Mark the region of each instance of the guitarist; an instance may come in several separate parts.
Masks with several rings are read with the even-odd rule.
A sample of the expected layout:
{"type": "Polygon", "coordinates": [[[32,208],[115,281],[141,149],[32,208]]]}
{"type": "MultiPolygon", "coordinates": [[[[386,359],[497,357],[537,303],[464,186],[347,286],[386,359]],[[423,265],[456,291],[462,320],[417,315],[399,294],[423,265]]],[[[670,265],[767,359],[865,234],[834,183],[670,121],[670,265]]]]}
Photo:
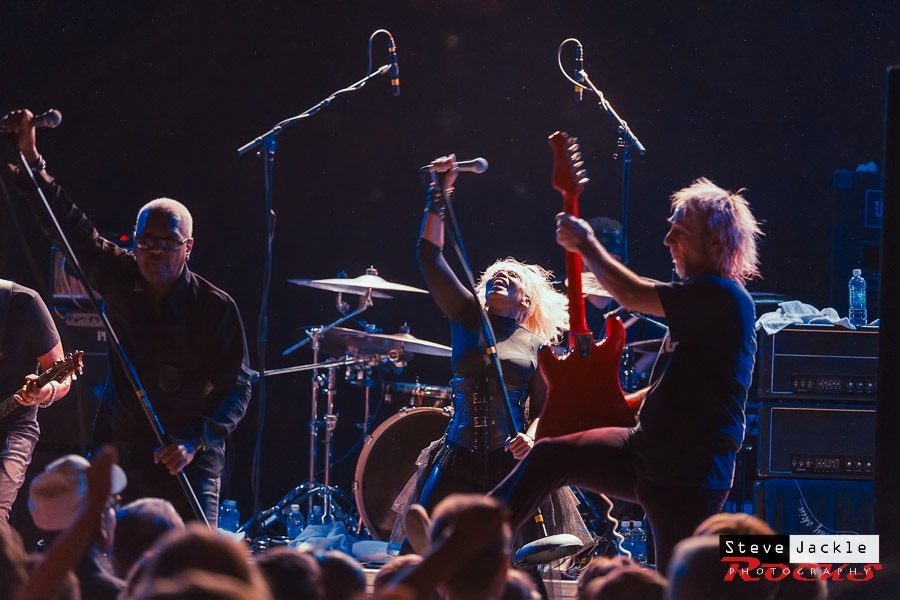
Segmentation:
{"type": "Polygon", "coordinates": [[[39,364],[42,371],[50,368],[56,360],[63,359],[63,351],[58,332],[49,311],[38,293],[31,289],[0,279],[0,370],[0,398],[12,398],[22,406],[17,406],[0,421],[0,522],[8,522],[10,510],[23,483],[40,431],[37,418],[38,407],[46,407],[65,396],[70,388],[70,379],[66,378],[61,384],[53,381],[37,390],[29,383],[35,379],[35,363],[39,364]]]}
{"type": "Polygon", "coordinates": [[[640,277],[612,257],[597,240],[587,223],[563,212],[557,216],[557,242],[567,250],[580,254],[601,285],[626,309],[667,318],[670,329],[654,368],[649,387],[636,393],[643,402],[637,428],[607,427],[541,440],[515,469],[491,494],[510,506],[514,526],[526,520],[548,491],[567,483],[641,504],[649,519],[655,544],[657,568],[664,573],[675,545],[707,517],[721,511],[732,484],[736,455],[743,439],[745,423],[744,409],[755,356],[754,306],[743,282],[758,275],[757,240],[762,234],[745,199],[702,178],[672,195],[671,227],[665,239],[680,281],[668,284],[640,277]]]}

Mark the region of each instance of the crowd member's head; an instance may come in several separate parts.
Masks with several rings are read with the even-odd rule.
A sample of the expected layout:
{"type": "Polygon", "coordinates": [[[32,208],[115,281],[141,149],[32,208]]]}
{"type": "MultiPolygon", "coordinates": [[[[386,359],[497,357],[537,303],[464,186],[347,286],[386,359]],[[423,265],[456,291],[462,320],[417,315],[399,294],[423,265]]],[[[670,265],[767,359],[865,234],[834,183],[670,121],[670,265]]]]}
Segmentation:
{"type": "Polygon", "coordinates": [[[766,522],[752,515],[744,513],[718,513],[707,518],[694,531],[694,536],[713,535],[771,535],[776,534],[766,522]]]}
{"type": "Polygon", "coordinates": [[[558,342],[562,333],[568,328],[567,297],[552,286],[552,273],[539,266],[520,262],[512,258],[502,260],[498,260],[486,269],[476,287],[478,296],[489,312],[503,316],[510,316],[516,318],[517,322],[546,342],[558,342]]]}
{"type": "Polygon", "coordinates": [[[133,596],[125,597],[129,600],[271,600],[271,596],[265,586],[256,585],[230,577],[224,577],[210,572],[187,569],[171,577],[167,577],[144,582],[133,596]]]}
{"type": "MultiPolygon", "coordinates": [[[[47,465],[42,473],[35,477],[30,486],[28,505],[34,523],[42,531],[54,534],[70,527],[85,505],[88,491],[86,472],[90,465],[88,460],[78,455],[72,454],[58,459],[47,465]]],[[[115,514],[112,508],[107,507],[101,516],[101,526],[94,544],[102,552],[108,552],[113,542],[115,529],[115,514]]],[[[111,494],[116,495],[127,486],[127,479],[123,470],[117,464],[113,464],[111,472],[111,494]]]]}
{"type": "MultiPolygon", "coordinates": [[[[81,586],[78,579],[72,571],[68,571],[65,576],[58,594],[54,600],[82,600],[81,586]]],[[[33,570],[45,557],[40,554],[30,554],[27,558],[27,568],[29,575],[33,570]]],[[[10,598],[13,596],[8,596],[0,595],[0,598],[10,598]]]]}
{"type": "Polygon", "coordinates": [[[318,560],[321,571],[326,600],[357,600],[365,597],[366,583],[365,574],[360,564],[352,557],[342,552],[330,549],[320,556],[318,560]]]}
{"type": "Polygon", "coordinates": [[[192,216],[186,207],[178,201],[167,198],[159,198],[148,203],[139,211],[135,228],[135,257],[141,274],[152,292],[161,292],[169,289],[181,274],[193,248],[193,227],[192,216]]]}
{"type": "Polygon", "coordinates": [[[124,580],[133,566],[156,541],[171,530],[184,528],[183,520],[169,501],[157,498],[142,498],[120,508],[116,513],[116,533],[111,554],[111,561],[115,574],[124,580]]]}
{"type": "Polygon", "coordinates": [[[670,600],[718,600],[725,598],[732,600],[758,600],[771,598],[774,590],[772,582],[763,581],[725,581],[726,566],[720,561],[720,550],[718,536],[695,536],[683,540],[676,545],[667,573],[670,600]]]}
{"type": "Polygon", "coordinates": [[[708,273],[712,273],[740,282],[759,276],[757,242],[763,234],[751,212],[747,201],[740,195],[743,190],[733,193],[721,188],[705,178],[699,178],[692,185],[676,192],[671,196],[672,214],[670,218],[671,228],[665,239],[665,243],[670,249],[678,276],[685,279],[708,273]]]}
{"type": "Polygon", "coordinates": [[[422,556],[416,554],[402,554],[382,566],[378,571],[373,582],[373,591],[378,592],[382,591],[390,584],[393,577],[401,571],[410,566],[419,564],[423,561],[422,556]]]}
{"type": "Polygon", "coordinates": [[[274,600],[287,600],[295,598],[303,598],[309,600],[324,600],[325,596],[321,569],[315,558],[309,553],[299,552],[285,548],[275,548],[256,557],[256,564],[270,587],[274,600]]]}
{"type": "Polygon", "coordinates": [[[615,568],[605,576],[593,578],[578,594],[579,600],[661,600],[665,597],[667,586],[667,580],[655,571],[635,566],[615,568]]]}
{"type": "Polygon", "coordinates": [[[0,598],[14,598],[18,588],[27,579],[26,555],[22,538],[11,526],[4,522],[0,522],[0,598]]]}
{"type": "Polygon", "coordinates": [[[514,569],[508,569],[506,576],[506,582],[501,599],[504,600],[540,600],[541,596],[533,580],[527,574],[522,571],[514,569]]]}
{"type": "MultiPolygon", "coordinates": [[[[483,549],[472,554],[446,581],[446,587],[452,596],[461,597],[488,597],[501,591],[505,585],[511,535],[510,527],[507,523],[495,540],[481,541],[483,549]]],[[[453,530],[461,519],[477,513],[479,507],[500,508],[498,500],[477,494],[452,494],[440,502],[435,508],[432,514],[431,540],[433,545],[441,538],[453,530]]]]}
{"type": "Polygon", "coordinates": [[[618,555],[613,557],[599,556],[594,557],[586,567],[581,572],[578,578],[577,587],[579,593],[586,588],[587,585],[592,579],[605,577],[614,570],[623,568],[638,567],[639,565],[629,557],[618,555]]]}
{"type": "Polygon", "coordinates": [[[259,590],[262,597],[269,597],[268,587],[255,565],[249,563],[246,550],[236,542],[219,535],[200,524],[193,524],[182,530],[174,530],[167,534],[155,545],[153,553],[144,564],[139,562],[130,576],[139,578],[129,584],[129,588],[134,589],[134,598],[141,598],[162,579],[178,579],[185,571],[210,573],[221,578],[233,578],[239,582],[248,584],[254,589],[259,590]]]}

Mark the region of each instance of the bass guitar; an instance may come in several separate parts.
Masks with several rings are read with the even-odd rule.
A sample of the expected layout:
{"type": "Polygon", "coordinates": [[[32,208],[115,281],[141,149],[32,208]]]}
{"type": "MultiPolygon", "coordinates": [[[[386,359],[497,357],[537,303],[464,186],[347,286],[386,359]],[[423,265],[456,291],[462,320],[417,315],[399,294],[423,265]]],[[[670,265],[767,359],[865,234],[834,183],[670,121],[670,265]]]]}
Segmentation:
{"type": "MultiPolygon", "coordinates": [[[[83,372],[83,351],[76,351],[69,354],[64,358],[54,362],[52,366],[42,373],[34,380],[28,384],[36,388],[40,388],[53,381],[60,383],[70,376],[74,379],[83,372]]],[[[0,402],[0,420],[6,417],[16,408],[22,406],[15,398],[15,394],[0,402]]]]}
{"type": "MultiPolygon", "coordinates": [[[[582,288],[582,258],[579,253],[566,252],[566,270],[568,281],[568,307],[570,326],[566,353],[559,357],[549,345],[541,347],[538,354],[538,371],[546,380],[547,394],[536,432],[537,439],[562,435],[600,427],[615,426],[630,427],[636,424],[634,414],[626,401],[619,379],[619,369],[626,338],[625,329],[619,317],[608,317],[606,321],[606,338],[597,343],[587,326],[582,288]]],[[[587,180],[576,139],[563,132],[556,132],[548,138],[554,157],[552,186],[562,194],[563,211],[577,217],[579,213],[578,200],[587,180]]]]}

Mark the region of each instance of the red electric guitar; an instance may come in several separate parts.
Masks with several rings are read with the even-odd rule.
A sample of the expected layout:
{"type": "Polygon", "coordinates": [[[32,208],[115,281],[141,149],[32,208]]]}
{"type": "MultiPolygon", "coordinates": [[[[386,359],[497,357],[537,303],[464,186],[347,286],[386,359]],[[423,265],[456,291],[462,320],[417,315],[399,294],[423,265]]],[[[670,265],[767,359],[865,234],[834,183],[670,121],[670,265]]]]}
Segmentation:
{"type": "MultiPolygon", "coordinates": [[[[596,343],[586,323],[582,283],[582,258],[578,253],[566,252],[570,328],[567,354],[558,357],[550,346],[543,346],[538,353],[538,370],[547,383],[547,395],[536,432],[537,439],[567,434],[599,427],[614,426],[630,427],[636,424],[634,414],[626,401],[619,380],[619,368],[626,337],[625,329],[619,317],[608,317],[606,321],[606,339],[596,343]]],[[[556,132],[548,139],[554,155],[553,187],[562,194],[564,211],[578,217],[578,199],[587,181],[576,139],[563,132],[556,132]]]]}
{"type": "MultiPolygon", "coordinates": [[[[83,366],[83,351],[77,351],[69,354],[64,358],[54,362],[52,366],[38,376],[30,385],[36,388],[40,388],[46,385],[51,381],[61,382],[71,375],[75,379],[77,375],[81,374],[83,366]]],[[[0,402],[0,419],[4,418],[8,415],[16,408],[22,406],[15,398],[15,394],[0,402]]]]}

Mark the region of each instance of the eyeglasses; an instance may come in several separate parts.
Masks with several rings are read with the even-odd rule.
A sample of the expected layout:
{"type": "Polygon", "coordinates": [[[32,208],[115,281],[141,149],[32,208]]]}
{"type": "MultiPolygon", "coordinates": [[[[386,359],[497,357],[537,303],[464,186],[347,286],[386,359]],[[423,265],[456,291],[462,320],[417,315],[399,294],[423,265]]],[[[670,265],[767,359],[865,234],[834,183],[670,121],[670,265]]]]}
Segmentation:
{"type": "Polygon", "coordinates": [[[154,250],[162,248],[165,252],[175,252],[189,241],[191,238],[180,239],[172,238],[160,238],[147,234],[142,234],[136,238],[136,247],[143,250],[154,250]]]}

